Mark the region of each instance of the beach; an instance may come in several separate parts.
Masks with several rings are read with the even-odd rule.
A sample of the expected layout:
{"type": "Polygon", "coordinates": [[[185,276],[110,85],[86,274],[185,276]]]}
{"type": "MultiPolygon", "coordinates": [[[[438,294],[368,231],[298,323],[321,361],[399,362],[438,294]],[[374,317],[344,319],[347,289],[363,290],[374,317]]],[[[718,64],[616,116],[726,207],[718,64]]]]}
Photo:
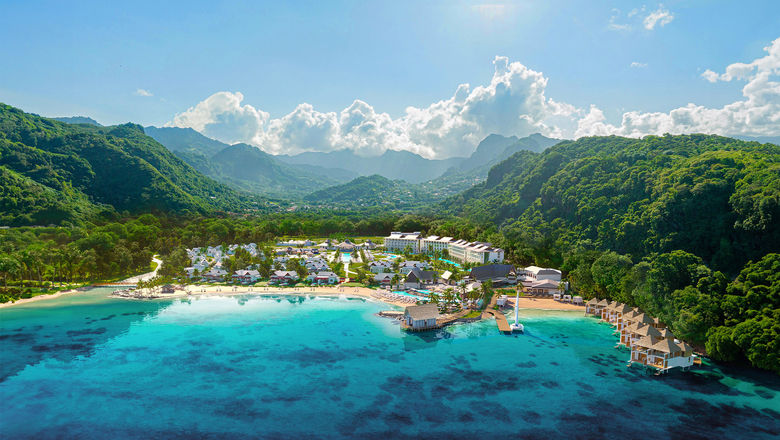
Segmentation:
{"type": "MultiPolygon", "coordinates": [[[[556,301],[551,298],[520,297],[518,306],[519,308],[528,309],[556,310],[571,311],[585,311],[584,305],[578,305],[556,301]]],[[[507,304],[514,308],[515,298],[510,298],[507,299],[507,304]]]]}
{"type": "Polygon", "coordinates": [[[42,300],[53,299],[64,295],[74,293],[78,291],[74,289],[70,289],[68,290],[64,290],[49,294],[45,294],[39,295],[29,298],[24,298],[11,302],[0,303],[0,308],[3,308],[35,302],[42,300]]]}

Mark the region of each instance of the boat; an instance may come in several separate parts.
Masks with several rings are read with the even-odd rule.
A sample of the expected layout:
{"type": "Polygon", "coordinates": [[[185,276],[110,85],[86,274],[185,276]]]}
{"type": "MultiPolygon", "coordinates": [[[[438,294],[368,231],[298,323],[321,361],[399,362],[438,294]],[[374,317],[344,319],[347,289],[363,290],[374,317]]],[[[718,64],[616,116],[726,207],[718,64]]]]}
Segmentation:
{"type": "Polygon", "coordinates": [[[524,332],[524,328],[523,324],[519,323],[519,288],[517,294],[517,295],[515,303],[515,322],[509,325],[512,331],[513,332],[524,332]]]}

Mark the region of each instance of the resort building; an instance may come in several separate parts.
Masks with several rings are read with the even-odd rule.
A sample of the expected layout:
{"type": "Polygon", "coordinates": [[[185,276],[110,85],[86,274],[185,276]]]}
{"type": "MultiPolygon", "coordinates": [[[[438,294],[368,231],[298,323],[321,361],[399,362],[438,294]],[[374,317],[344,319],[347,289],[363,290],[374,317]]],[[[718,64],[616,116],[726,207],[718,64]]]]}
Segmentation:
{"type": "Polygon", "coordinates": [[[549,268],[543,268],[535,266],[529,266],[523,269],[523,274],[526,277],[536,281],[541,280],[547,280],[560,282],[562,278],[562,275],[560,270],[549,268]]]}
{"type": "Polygon", "coordinates": [[[491,243],[479,242],[469,242],[465,240],[456,240],[451,237],[445,237],[433,236],[423,237],[420,232],[393,232],[384,239],[385,249],[390,252],[430,253],[447,251],[450,257],[461,262],[481,263],[500,262],[504,261],[504,253],[503,249],[493,247],[491,243]]]}
{"type": "Polygon", "coordinates": [[[438,309],[438,305],[430,303],[428,304],[406,307],[404,314],[404,328],[415,331],[439,328],[438,327],[437,322],[440,316],[438,309]]]}
{"type": "Polygon", "coordinates": [[[564,290],[561,286],[561,281],[543,280],[539,280],[533,282],[527,286],[523,283],[528,293],[534,295],[559,295],[563,294],[564,290]]]}
{"type": "Polygon", "coordinates": [[[243,284],[249,284],[257,282],[260,278],[260,273],[256,270],[248,270],[240,270],[236,271],[232,276],[234,282],[239,282],[243,284]]]}
{"type": "Polygon", "coordinates": [[[436,282],[437,274],[435,271],[425,271],[418,268],[413,268],[406,276],[404,283],[405,288],[410,289],[417,289],[432,285],[436,282]]]}
{"type": "Polygon", "coordinates": [[[313,273],[317,272],[326,271],[329,269],[327,262],[323,259],[319,257],[311,258],[306,260],[304,264],[309,273],[313,273]]]}
{"type": "Polygon", "coordinates": [[[416,261],[407,261],[400,264],[399,269],[400,272],[405,275],[414,269],[423,269],[425,270],[430,269],[430,265],[426,262],[416,261]]]}
{"type": "MultiPolygon", "coordinates": [[[[373,279],[377,284],[390,286],[393,282],[393,278],[397,275],[395,273],[383,272],[384,273],[379,273],[375,275],[373,279]]],[[[399,280],[404,279],[400,275],[398,279],[399,280]]]]}
{"type": "Polygon", "coordinates": [[[273,272],[270,278],[270,284],[286,285],[293,284],[299,280],[299,277],[297,273],[293,271],[284,271],[278,270],[273,272]]]}
{"type": "Polygon", "coordinates": [[[227,275],[227,271],[217,268],[212,268],[212,269],[204,273],[203,276],[207,281],[215,282],[219,282],[224,281],[225,276],[227,275]]]}
{"type": "Polygon", "coordinates": [[[377,274],[387,272],[392,268],[392,263],[388,261],[373,261],[367,264],[370,271],[377,274]]]}
{"type": "Polygon", "coordinates": [[[336,284],[340,281],[338,275],[333,272],[324,271],[316,273],[309,274],[306,281],[316,284],[336,284]]]}
{"type": "Polygon", "coordinates": [[[469,275],[469,280],[483,282],[489,280],[495,285],[497,286],[509,284],[516,284],[517,282],[516,270],[514,266],[506,264],[488,264],[490,265],[481,266],[472,268],[469,275]]]}

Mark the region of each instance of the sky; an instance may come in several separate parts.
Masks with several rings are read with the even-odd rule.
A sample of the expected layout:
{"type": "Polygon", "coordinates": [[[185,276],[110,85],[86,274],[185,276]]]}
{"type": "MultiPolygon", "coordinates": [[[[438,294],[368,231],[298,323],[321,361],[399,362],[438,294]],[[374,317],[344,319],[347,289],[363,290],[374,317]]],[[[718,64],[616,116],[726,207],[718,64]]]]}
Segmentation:
{"type": "Polygon", "coordinates": [[[0,101],[45,116],[89,116],[104,124],[133,122],[145,125],[189,127],[227,143],[248,142],[276,155],[350,148],[363,155],[376,155],[387,149],[407,150],[432,158],[469,155],[481,139],[492,133],[523,136],[537,132],[559,138],[614,134],[634,137],[652,134],[695,132],[750,136],[780,136],[780,1],[764,1],[511,1],[348,1],[306,2],[190,1],[78,2],[0,0],[0,101]]]}

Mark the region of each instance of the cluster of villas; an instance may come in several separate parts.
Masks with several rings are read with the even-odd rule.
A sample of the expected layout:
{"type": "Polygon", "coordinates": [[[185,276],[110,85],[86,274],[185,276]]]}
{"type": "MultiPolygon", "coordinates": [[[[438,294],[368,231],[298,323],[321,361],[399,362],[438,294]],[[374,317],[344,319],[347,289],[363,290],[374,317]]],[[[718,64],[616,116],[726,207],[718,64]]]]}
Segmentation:
{"type": "Polygon", "coordinates": [[[675,368],[687,369],[699,362],[693,352],[693,348],[685,342],[677,339],[666,327],[663,323],[638,309],[621,303],[593,298],[586,303],[586,315],[593,315],[614,326],[619,337],[619,345],[626,347],[630,350],[631,354],[628,364],[638,364],[657,369],[660,374],[675,368]]]}
{"type": "MultiPolygon", "coordinates": [[[[254,242],[247,245],[229,245],[226,250],[221,246],[187,249],[188,254],[191,260],[191,266],[184,269],[190,279],[198,278],[206,282],[231,282],[239,284],[254,284],[262,279],[261,274],[254,265],[231,273],[224,269],[224,260],[234,255],[238,247],[246,250],[251,256],[265,258],[254,242]]],[[[269,283],[276,285],[293,285],[300,281],[299,273],[285,269],[290,258],[300,258],[308,273],[304,280],[311,284],[336,284],[343,280],[333,272],[328,264],[323,258],[316,255],[303,255],[291,256],[287,254],[273,257],[273,270],[269,277],[269,283]]]]}
{"type": "Polygon", "coordinates": [[[348,239],[340,242],[332,239],[327,239],[320,243],[309,240],[283,240],[276,243],[276,251],[277,255],[286,254],[302,254],[315,255],[327,251],[353,252],[361,249],[366,250],[371,250],[376,249],[377,245],[370,239],[362,243],[355,243],[348,239]]]}

